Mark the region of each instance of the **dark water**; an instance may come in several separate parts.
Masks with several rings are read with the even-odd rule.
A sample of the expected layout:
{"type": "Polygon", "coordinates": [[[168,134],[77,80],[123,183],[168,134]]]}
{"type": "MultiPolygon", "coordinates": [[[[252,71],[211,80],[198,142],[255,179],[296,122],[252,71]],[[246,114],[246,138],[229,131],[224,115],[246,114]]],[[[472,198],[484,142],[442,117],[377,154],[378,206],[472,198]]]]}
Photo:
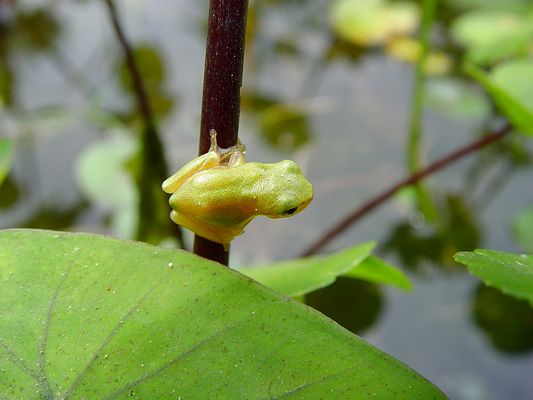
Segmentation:
{"type": "MultiPolygon", "coordinates": [[[[377,240],[381,257],[407,270],[416,288],[410,293],[343,279],[330,288],[309,296],[307,302],[407,364],[442,388],[453,399],[530,399],[533,395],[533,327],[531,309],[481,285],[450,260],[454,252],[480,246],[508,251],[522,251],[512,234],[511,222],[516,212],[533,203],[531,167],[509,162],[508,146],[465,159],[429,179],[428,187],[439,206],[439,224],[428,223],[415,209],[407,193],[394,198],[337,239],[328,249],[333,250],[370,240],[377,240]]],[[[257,219],[232,246],[232,261],[237,265],[292,257],[300,253],[328,227],[356,206],[405,175],[405,149],[414,68],[372,50],[355,61],[345,56],[317,62],[330,42],[326,16],[322,11],[328,2],[269,2],[256,4],[257,21],[246,61],[240,136],[249,159],[268,162],[290,157],[299,163],[316,187],[316,198],[308,210],[291,220],[257,219]]],[[[131,232],[135,194],[127,193],[128,183],[122,175],[116,178],[125,189],[122,196],[109,192],[102,197],[87,196],[78,179],[79,162],[89,147],[123,134],[120,148],[132,147],[130,125],[113,120],[117,115],[127,122],[133,101],[119,78],[120,54],[101,1],[20,2],[15,9],[2,5],[2,69],[9,72],[11,100],[0,113],[0,134],[16,138],[17,151],[11,175],[0,191],[0,225],[7,228],[23,226],[101,232],[127,237],[131,232]],[[42,32],[27,34],[40,27],[42,32]]],[[[161,70],[153,71],[154,95],[169,164],[174,170],[196,154],[201,95],[206,1],[181,0],[119,3],[126,31],[134,44],[143,46],[149,66],[161,61],[161,70]]],[[[457,116],[429,107],[424,114],[424,159],[429,161],[468,142],[487,125],[487,116],[457,116]]]]}

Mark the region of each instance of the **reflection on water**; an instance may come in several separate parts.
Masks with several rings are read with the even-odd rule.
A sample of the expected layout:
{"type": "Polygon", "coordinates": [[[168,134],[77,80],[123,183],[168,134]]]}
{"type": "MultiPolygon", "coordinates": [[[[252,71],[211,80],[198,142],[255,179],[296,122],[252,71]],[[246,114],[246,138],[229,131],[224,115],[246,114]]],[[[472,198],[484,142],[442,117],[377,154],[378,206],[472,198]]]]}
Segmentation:
{"type": "Polygon", "coordinates": [[[409,221],[401,222],[392,229],[390,237],[383,244],[385,252],[393,252],[398,255],[405,266],[416,271],[428,263],[447,268],[455,268],[456,264],[452,261],[452,257],[456,252],[466,249],[474,249],[479,247],[481,242],[481,231],[475,218],[475,214],[462,197],[455,195],[448,195],[443,200],[443,204],[437,203],[439,207],[436,221],[427,224],[419,214],[420,221],[409,221]]]}
{"type": "MultiPolygon", "coordinates": [[[[465,273],[442,273],[449,270],[463,272],[450,259],[456,251],[484,247],[518,251],[509,229],[513,215],[531,204],[531,143],[513,136],[504,143],[460,163],[430,179],[427,185],[438,208],[438,219],[431,223],[420,218],[408,193],[393,200],[336,241],[339,247],[376,239],[386,259],[409,270],[415,282],[415,292],[407,294],[351,279],[340,279],[333,285],[308,296],[305,301],[355,333],[369,334],[369,340],[412,366],[456,399],[528,399],[533,392],[532,317],[529,307],[479,284],[465,273]]],[[[333,37],[327,14],[330,2],[292,1],[253,2],[247,53],[240,134],[251,160],[274,161],[284,158],[296,159],[317,187],[315,202],[305,212],[290,221],[256,220],[232,246],[233,257],[250,261],[291,257],[320,235],[322,229],[404,175],[404,154],[409,98],[411,94],[412,67],[386,56],[380,48],[359,45],[333,37]]],[[[0,1],[0,135],[10,134],[16,141],[15,161],[9,177],[0,188],[0,226],[112,232],[118,213],[131,206],[128,195],[117,193],[113,180],[98,193],[115,205],[111,208],[104,207],[81,192],[72,172],[81,154],[96,143],[104,143],[119,132],[136,138],[140,123],[122,58],[101,1],[55,2],[43,6],[31,1],[0,1]]],[[[201,95],[206,1],[180,0],[120,3],[125,28],[132,42],[158,121],[169,164],[175,169],[196,155],[201,95]]],[[[492,122],[486,97],[462,77],[449,76],[430,97],[440,109],[425,110],[425,155],[429,161],[466,143],[492,122]]],[[[132,173],[137,166],[135,156],[115,163],[110,171],[102,162],[90,166],[103,177],[132,173]]],[[[528,226],[519,225],[520,243],[528,242],[528,226]]],[[[446,18],[461,12],[450,3],[446,18]]],[[[461,51],[444,37],[452,55],[461,51]]]]}
{"type": "Polygon", "coordinates": [[[356,279],[346,278],[339,278],[334,284],[316,291],[310,294],[305,297],[305,303],[333,319],[347,329],[357,334],[361,334],[372,326],[380,314],[383,304],[383,298],[378,286],[374,284],[356,279]]]}
{"type": "Polygon", "coordinates": [[[8,177],[2,184],[0,187],[0,209],[9,209],[10,207],[15,205],[19,197],[19,190],[14,180],[8,177]]]}
{"type": "Polygon", "coordinates": [[[476,323],[484,332],[498,350],[511,354],[519,354],[533,350],[533,310],[528,302],[519,300],[504,294],[499,290],[489,287],[480,284],[473,294],[473,317],[476,323]]]}

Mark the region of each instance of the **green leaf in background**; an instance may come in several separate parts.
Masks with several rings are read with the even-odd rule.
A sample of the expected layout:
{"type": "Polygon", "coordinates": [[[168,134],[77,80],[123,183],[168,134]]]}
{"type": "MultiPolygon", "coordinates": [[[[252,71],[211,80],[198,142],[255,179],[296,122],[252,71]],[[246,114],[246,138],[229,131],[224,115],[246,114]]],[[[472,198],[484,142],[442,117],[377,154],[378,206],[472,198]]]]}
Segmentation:
{"type": "MultiPolygon", "coordinates": [[[[423,44],[418,40],[407,37],[400,37],[394,39],[386,46],[385,50],[390,56],[408,63],[415,64],[415,65],[419,63],[423,52],[423,44]]],[[[436,76],[448,75],[453,65],[453,60],[445,53],[439,50],[435,50],[431,49],[425,56],[423,70],[425,74],[436,76]]]]}
{"type": "Polygon", "coordinates": [[[513,60],[500,65],[491,72],[490,76],[494,83],[505,89],[512,95],[518,99],[528,110],[533,115],[533,99],[530,92],[533,90],[533,60],[529,59],[521,59],[519,60],[513,60]]]}
{"type": "Polygon", "coordinates": [[[53,46],[61,31],[61,26],[47,6],[40,9],[34,9],[17,13],[15,19],[13,29],[14,35],[12,35],[14,40],[13,47],[18,49],[37,50],[43,51],[48,50],[53,46]]]}
{"type": "Polygon", "coordinates": [[[384,0],[338,0],[333,3],[331,14],[331,23],[333,31],[341,38],[349,42],[362,46],[385,45],[392,37],[408,35],[417,29],[419,22],[419,9],[415,3],[400,1],[391,2],[384,0]]]}
{"type": "Polygon", "coordinates": [[[2,184],[8,173],[11,166],[13,155],[13,144],[11,139],[7,138],[0,138],[0,185],[2,184]]]}
{"type": "Polygon", "coordinates": [[[87,234],[76,234],[47,231],[10,230],[0,232],[0,375],[0,398],[36,398],[103,399],[135,397],[143,399],[260,399],[288,398],[309,399],[334,398],[429,399],[446,398],[434,386],[399,362],[376,349],[317,312],[268,289],[237,272],[189,253],[87,234]]]}
{"type": "MultiPolygon", "coordinates": [[[[164,61],[158,49],[146,43],[136,46],[133,50],[133,54],[149,98],[152,109],[158,116],[164,117],[173,109],[176,100],[170,95],[166,93],[165,81],[167,75],[164,61]]],[[[131,80],[129,69],[126,60],[123,60],[119,70],[119,77],[121,85],[125,89],[131,94],[135,94],[134,86],[131,80]]]]}
{"type": "Polygon", "coordinates": [[[483,71],[471,64],[466,64],[466,71],[485,87],[502,113],[507,116],[517,129],[526,134],[533,135],[533,99],[531,95],[533,92],[533,61],[529,60],[513,60],[500,65],[489,74],[484,73],[483,71]]]}
{"type": "Polygon", "coordinates": [[[503,292],[518,298],[528,300],[533,306],[533,255],[520,255],[490,250],[476,250],[473,252],[460,252],[455,255],[455,261],[466,265],[471,273],[479,278],[488,285],[499,289],[503,292]]]}
{"type": "Polygon", "coordinates": [[[479,65],[490,65],[496,62],[510,57],[527,55],[533,39],[533,18],[526,13],[516,13],[499,10],[476,9],[466,13],[455,19],[451,28],[451,33],[455,40],[466,48],[466,56],[469,61],[479,65]]]}
{"type": "Polygon", "coordinates": [[[324,111],[327,106],[321,105],[319,101],[315,103],[307,101],[286,103],[275,97],[262,94],[252,91],[243,91],[241,98],[243,110],[248,110],[258,116],[258,123],[261,134],[267,143],[278,149],[285,151],[294,150],[309,142],[312,136],[309,120],[313,114],[324,111]]]}
{"type": "Polygon", "coordinates": [[[516,237],[525,251],[533,254],[533,206],[525,209],[521,210],[514,216],[513,221],[513,230],[516,237]]]}
{"type": "MultiPolygon", "coordinates": [[[[166,77],[166,72],[163,60],[158,50],[149,44],[143,44],[136,46],[133,50],[133,55],[140,70],[140,74],[143,78],[143,82],[147,87],[154,88],[159,88],[163,84],[166,77]]],[[[134,91],[127,65],[125,59],[120,66],[119,75],[122,86],[132,92],[134,91]]]]}
{"type": "MultiPolygon", "coordinates": [[[[12,67],[6,62],[2,62],[0,65],[0,113],[4,107],[11,105],[13,98],[13,87],[14,75],[12,67]]],[[[1,55],[1,49],[0,52],[1,55]]]]}
{"type": "Polygon", "coordinates": [[[76,180],[82,192],[89,201],[110,214],[113,235],[123,238],[133,238],[137,224],[137,209],[138,195],[132,176],[127,170],[126,164],[134,155],[138,146],[136,140],[122,128],[114,128],[109,130],[110,136],[85,148],[78,158],[76,166],[76,180]]]}
{"type": "Polygon", "coordinates": [[[277,291],[292,297],[300,296],[315,290],[326,286],[334,282],[337,277],[348,272],[358,265],[369,256],[375,246],[375,242],[368,242],[331,255],[323,256],[317,256],[295,259],[266,265],[244,268],[239,271],[246,275],[277,291]]]}
{"type": "Polygon", "coordinates": [[[402,271],[377,257],[370,255],[354,268],[343,276],[345,277],[356,278],[371,282],[383,284],[390,284],[406,291],[412,290],[412,285],[409,279],[404,275],[402,271]]]}
{"type": "Polygon", "coordinates": [[[531,4],[530,0],[445,0],[445,3],[449,3],[450,6],[455,7],[462,9],[480,8],[489,9],[506,10],[522,12],[527,11],[531,4]]]}
{"type": "Polygon", "coordinates": [[[367,261],[375,244],[371,243],[366,243],[326,256],[317,256],[290,260],[272,264],[247,268],[243,268],[241,272],[277,291],[293,297],[300,296],[329,285],[338,277],[346,274],[351,277],[364,279],[375,282],[392,284],[402,288],[409,288],[409,280],[399,271],[379,260],[374,265],[372,260],[367,261]],[[356,271],[362,266],[361,273],[356,271]],[[376,271],[370,270],[376,265],[376,271]]]}
{"type": "Polygon", "coordinates": [[[290,150],[294,150],[308,142],[311,136],[309,122],[309,113],[304,108],[288,104],[279,103],[266,108],[259,114],[259,127],[262,135],[268,143],[279,149],[286,151],[290,150]]]}
{"type": "Polygon", "coordinates": [[[432,108],[440,112],[455,118],[482,119],[487,117],[491,110],[490,102],[485,94],[478,86],[470,82],[469,83],[453,78],[441,78],[427,81],[426,86],[426,96],[427,104],[432,108]]]}

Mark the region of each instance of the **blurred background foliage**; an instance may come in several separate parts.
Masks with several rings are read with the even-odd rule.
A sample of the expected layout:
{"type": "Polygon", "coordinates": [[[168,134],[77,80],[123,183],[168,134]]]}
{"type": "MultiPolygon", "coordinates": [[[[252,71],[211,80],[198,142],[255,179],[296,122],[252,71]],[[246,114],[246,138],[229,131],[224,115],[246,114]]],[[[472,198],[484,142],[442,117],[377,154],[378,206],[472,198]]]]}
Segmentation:
{"type": "MultiPolygon", "coordinates": [[[[531,308],[494,290],[480,285],[452,261],[454,252],[485,246],[510,251],[533,252],[533,200],[532,169],[533,91],[533,4],[528,0],[437,0],[426,41],[420,39],[426,1],[378,0],[258,0],[250,1],[241,118],[241,136],[251,160],[270,161],[293,157],[316,185],[315,204],[292,221],[254,221],[232,248],[233,264],[250,264],[294,256],[330,225],[408,172],[406,157],[412,99],[418,92],[423,108],[419,119],[422,135],[418,163],[423,165],[511,119],[517,130],[511,136],[427,181],[424,187],[435,213],[431,219],[420,206],[420,193],[410,187],[329,247],[333,250],[377,238],[381,256],[409,271],[417,289],[410,295],[346,277],[306,297],[306,302],[414,367],[456,399],[526,398],[533,390],[530,374],[533,365],[531,308]],[[423,72],[424,85],[415,90],[416,68],[423,72]]],[[[95,0],[0,0],[0,226],[100,232],[132,240],[138,235],[140,194],[148,188],[139,187],[142,122],[126,63],[113,32],[103,2],[95,0]]],[[[169,174],[196,155],[200,107],[207,1],[180,0],[175,2],[122,0],[116,2],[143,79],[170,168],[169,174]]],[[[168,246],[179,246],[168,220],[156,217],[151,225],[150,241],[168,246]]],[[[169,213],[163,197],[156,214],[169,213]]]]}

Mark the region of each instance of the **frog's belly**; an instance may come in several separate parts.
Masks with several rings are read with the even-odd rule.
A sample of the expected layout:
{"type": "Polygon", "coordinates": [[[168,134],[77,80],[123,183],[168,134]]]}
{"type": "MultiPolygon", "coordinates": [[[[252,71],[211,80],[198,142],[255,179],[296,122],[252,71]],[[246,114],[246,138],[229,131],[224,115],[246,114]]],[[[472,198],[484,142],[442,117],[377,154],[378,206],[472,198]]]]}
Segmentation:
{"type": "Polygon", "coordinates": [[[244,228],[251,219],[244,223],[237,226],[234,225],[230,226],[221,226],[203,221],[202,220],[186,214],[181,214],[173,210],[170,215],[172,221],[192,231],[196,234],[212,241],[226,245],[227,245],[237,236],[242,235],[244,228]]]}
{"type": "Polygon", "coordinates": [[[262,214],[256,196],[244,195],[241,189],[238,196],[231,187],[219,185],[205,185],[201,188],[190,184],[185,184],[177,191],[172,195],[169,201],[172,208],[179,214],[186,215],[191,218],[202,220],[203,222],[222,227],[241,226],[248,223],[254,217],[262,214]]]}

